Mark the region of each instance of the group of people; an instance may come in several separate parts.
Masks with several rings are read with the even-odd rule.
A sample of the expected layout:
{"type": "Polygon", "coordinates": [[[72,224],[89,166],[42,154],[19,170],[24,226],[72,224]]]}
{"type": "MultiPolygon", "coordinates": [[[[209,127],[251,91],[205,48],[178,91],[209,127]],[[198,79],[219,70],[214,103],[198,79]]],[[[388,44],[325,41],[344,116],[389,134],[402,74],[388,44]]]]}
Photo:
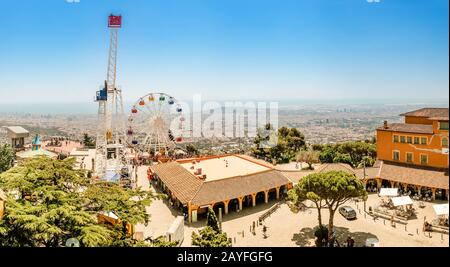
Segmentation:
{"type": "Polygon", "coordinates": [[[349,236],[347,239],[347,247],[354,247],[355,241],[352,237],[349,236]]]}
{"type": "MultiPolygon", "coordinates": [[[[341,245],[338,241],[335,234],[333,234],[331,238],[328,241],[326,237],[325,236],[322,240],[322,246],[327,247],[336,247],[334,246],[340,247],[341,245]]],[[[352,236],[348,236],[346,242],[346,247],[354,247],[355,245],[355,241],[352,236]]]]}
{"type": "Polygon", "coordinates": [[[378,191],[376,185],[372,185],[370,186],[369,186],[365,189],[369,192],[373,192],[374,193],[378,191]]]}

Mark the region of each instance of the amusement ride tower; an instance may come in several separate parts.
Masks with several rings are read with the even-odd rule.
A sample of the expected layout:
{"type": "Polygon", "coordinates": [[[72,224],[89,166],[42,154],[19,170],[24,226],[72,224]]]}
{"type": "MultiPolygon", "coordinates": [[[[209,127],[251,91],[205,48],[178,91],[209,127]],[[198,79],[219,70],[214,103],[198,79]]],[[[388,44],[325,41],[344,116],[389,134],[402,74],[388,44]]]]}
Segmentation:
{"type": "Polygon", "coordinates": [[[107,77],[103,88],[97,92],[95,100],[98,104],[98,127],[96,139],[96,150],[94,166],[94,176],[103,180],[118,181],[129,176],[130,172],[126,157],[126,137],[125,133],[126,129],[121,90],[116,87],[116,69],[117,55],[118,31],[122,24],[122,16],[110,15],[108,19],[108,27],[110,30],[110,38],[107,77]]]}

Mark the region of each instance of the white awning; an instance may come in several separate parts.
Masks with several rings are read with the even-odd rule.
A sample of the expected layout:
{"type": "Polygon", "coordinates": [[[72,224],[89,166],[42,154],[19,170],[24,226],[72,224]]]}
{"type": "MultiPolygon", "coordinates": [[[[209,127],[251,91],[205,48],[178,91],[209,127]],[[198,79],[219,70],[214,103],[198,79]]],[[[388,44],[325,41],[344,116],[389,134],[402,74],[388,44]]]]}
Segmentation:
{"type": "Polygon", "coordinates": [[[398,188],[381,188],[380,191],[379,196],[382,197],[386,196],[390,197],[394,197],[398,196],[398,188]]]}
{"type": "Polygon", "coordinates": [[[392,202],[394,206],[401,206],[413,204],[413,203],[410,197],[408,196],[403,196],[399,197],[396,197],[392,198],[392,202]]]}
{"type": "Polygon", "coordinates": [[[449,213],[449,204],[436,204],[438,205],[433,205],[433,207],[435,211],[435,212],[438,216],[441,215],[448,215],[449,213]]]}

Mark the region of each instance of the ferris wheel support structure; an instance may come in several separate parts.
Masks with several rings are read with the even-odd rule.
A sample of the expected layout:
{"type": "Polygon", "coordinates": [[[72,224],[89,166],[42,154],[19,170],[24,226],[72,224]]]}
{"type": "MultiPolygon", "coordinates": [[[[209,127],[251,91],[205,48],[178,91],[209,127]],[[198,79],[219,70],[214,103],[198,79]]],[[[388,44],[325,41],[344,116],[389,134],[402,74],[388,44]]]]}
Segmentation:
{"type": "Polygon", "coordinates": [[[95,101],[99,103],[98,114],[98,127],[96,139],[96,148],[94,170],[95,177],[104,178],[107,172],[112,172],[121,175],[124,171],[128,175],[130,174],[129,165],[126,158],[125,133],[126,128],[123,107],[121,90],[116,87],[117,61],[118,31],[122,24],[122,17],[118,16],[110,15],[108,21],[108,27],[110,30],[110,37],[108,61],[107,77],[103,88],[97,92],[95,101]]]}
{"type": "Polygon", "coordinates": [[[180,103],[173,97],[164,93],[150,93],[139,98],[137,102],[133,105],[128,121],[127,141],[130,147],[137,151],[139,155],[143,156],[147,153],[156,157],[160,156],[165,157],[173,156],[176,151],[182,148],[178,145],[183,141],[184,123],[185,119],[182,113],[183,109],[180,103]]]}

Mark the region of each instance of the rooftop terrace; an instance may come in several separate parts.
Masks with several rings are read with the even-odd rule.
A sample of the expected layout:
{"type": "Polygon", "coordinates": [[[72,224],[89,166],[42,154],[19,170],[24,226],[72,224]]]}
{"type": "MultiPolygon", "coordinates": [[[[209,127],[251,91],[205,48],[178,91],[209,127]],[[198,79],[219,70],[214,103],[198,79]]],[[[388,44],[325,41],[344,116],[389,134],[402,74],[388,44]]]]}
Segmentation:
{"type": "Polygon", "coordinates": [[[197,176],[202,175],[206,175],[206,181],[218,180],[231,177],[241,176],[263,172],[271,170],[268,166],[265,166],[259,163],[249,160],[239,156],[233,155],[229,155],[220,157],[201,159],[195,159],[183,161],[178,162],[183,167],[191,173],[197,176]],[[198,169],[201,169],[201,173],[197,172],[198,169]]]}

